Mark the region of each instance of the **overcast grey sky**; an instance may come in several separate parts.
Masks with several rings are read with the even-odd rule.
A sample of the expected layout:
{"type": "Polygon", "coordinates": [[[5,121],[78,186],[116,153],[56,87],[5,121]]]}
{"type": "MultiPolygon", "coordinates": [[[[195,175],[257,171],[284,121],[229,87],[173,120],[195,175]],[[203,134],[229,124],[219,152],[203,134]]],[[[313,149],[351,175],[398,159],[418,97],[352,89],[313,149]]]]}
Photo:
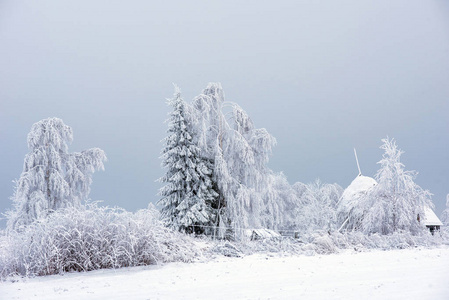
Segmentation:
{"type": "Polygon", "coordinates": [[[27,150],[26,137],[33,123],[47,117],[59,117],[74,130],[71,152],[98,146],[107,152],[106,170],[95,174],[90,198],[111,206],[117,205],[133,211],[156,201],[159,184],[154,181],[165,173],[160,167],[159,155],[166,128],[164,121],[169,110],[164,101],[173,94],[172,82],[180,85],[185,100],[191,100],[210,82],[221,82],[228,100],[236,102],[248,112],[257,127],[265,127],[278,141],[270,163],[271,169],[285,172],[290,182],[310,182],[317,178],[346,187],[358,173],[352,150],[356,146],[364,176],[374,176],[381,158],[380,140],[387,136],[394,137],[405,152],[402,159],[407,169],[419,171],[417,183],[434,193],[437,215],[441,214],[449,188],[449,2],[444,0],[311,1],[105,1],[28,1],[0,0],[0,212],[11,207],[12,180],[19,177],[27,150]]]}

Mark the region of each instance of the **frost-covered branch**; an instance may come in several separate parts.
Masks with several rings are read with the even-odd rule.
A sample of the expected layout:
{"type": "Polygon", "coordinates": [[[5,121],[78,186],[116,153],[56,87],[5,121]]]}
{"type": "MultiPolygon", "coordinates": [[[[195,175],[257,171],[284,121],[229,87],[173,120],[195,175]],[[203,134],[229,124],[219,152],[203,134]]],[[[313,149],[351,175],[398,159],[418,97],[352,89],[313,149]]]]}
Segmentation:
{"type": "Polygon", "coordinates": [[[57,118],[48,118],[34,124],[28,136],[28,145],[30,152],[25,156],[22,174],[16,182],[15,192],[12,197],[14,209],[8,213],[8,230],[14,230],[27,226],[35,220],[45,218],[52,212],[61,208],[80,205],[84,201],[88,199],[93,174],[95,170],[104,169],[103,162],[107,160],[104,151],[98,148],[91,149],[78,153],[68,153],[68,145],[73,139],[72,129],[57,118]]]}

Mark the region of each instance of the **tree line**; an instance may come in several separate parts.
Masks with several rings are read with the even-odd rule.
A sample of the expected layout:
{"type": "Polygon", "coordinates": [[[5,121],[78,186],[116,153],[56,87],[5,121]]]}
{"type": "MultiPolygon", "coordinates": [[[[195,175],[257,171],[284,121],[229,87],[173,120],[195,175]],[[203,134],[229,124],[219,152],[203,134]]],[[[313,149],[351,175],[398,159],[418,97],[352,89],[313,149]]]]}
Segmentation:
{"type": "MultiPolygon", "coordinates": [[[[307,184],[298,182],[290,185],[284,174],[273,172],[267,165],[276,140],[266,129],[256,127],[249,116],[238,104],[225,101],[223,89],[219,83],[211,83],[189,103],[183,100],[179,88],[175,87],[174,97],[167,101],[172,110],[169,115],[167,136],[164,141],[161,159],[165,174],[159,180],[163,185],[159,192],[160,197],[158,201],[162,220],[166,226],[180,232],[211,235],[221,238],[243,237],[248,228],[264,228],[284,232],[309,233],[319,231],[360,231],[367,234],[378,233],[385,235],[400,231],[417,233],[424,228],[419,216],[424,216],[424,207],[433,207],[430,192],[421,188],[414,181],[417,172],[406,170],[400,159],[403,153],[398,147],[394,139],[383,139],[381,148],[384,152],[374,179],[359,175],[345,192],[338,184],[327,184],[317,181],[307,184]]],[[[13,197],[13,209],[7,213],[7,229],[17,231],[61,208],[82,206],[88,198],[93,172],[103,169],[106,156],[103,150],[95,148],[80,152],[68,153],[68,145],[73,139],[72,129],[57,118],[48,118],[33,125],[28,136],[29,153],[25,157],[22,174],[16,182],[13,197]]]]}

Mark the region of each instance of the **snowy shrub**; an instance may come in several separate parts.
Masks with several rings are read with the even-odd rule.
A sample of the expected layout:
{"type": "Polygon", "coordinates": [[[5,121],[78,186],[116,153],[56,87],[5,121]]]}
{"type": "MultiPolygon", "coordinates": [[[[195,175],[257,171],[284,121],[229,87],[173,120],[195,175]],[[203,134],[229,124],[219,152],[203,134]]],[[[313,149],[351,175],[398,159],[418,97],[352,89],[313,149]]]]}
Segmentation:
{"type": "Polygon", "coordinates": [[[445,244],[449,241],[448,239],[439,234],[432,235],[429,231],[423,231],[419,234],[413,234],[407,231],[400,231],[387,235],[378,234],[378,233],[367,235],[361,232],[354,231],[352,232],[341,233],[337,232],[331,233],[330,237],[339,249],[350,249],[354,248],[360,251],[366,249],[380,249],[384,250],[401,249],[417,247],[433,247],[445,244]]]}
{"type": "Polygon", "coordinates": [[[242,240],[231,242],[226,242],[220,241],[218,242],[210,241],[217,244],[212,248],[212,254],[218,254],[228,256],[240,256],[240,254],[249,255],[257,253],[263,253],[273,255],[325,255],[337,253],[343,250],[368,251],[376,249],[383,250],[387,250],[402,249],[420,247],[437,247],[443,244],[449,244],[449,235],[444,236],[443,232],[433,235],[429,232],[423,232],[419,235],[414,235],[406,231],[399,231],[389,235],[375,234],[367,235],[359,231],[341,233],[339,232],[316,231],[316,232],[305,234],[299,239],[288,237],[284,237],[280,239],[272,239],[268,238],[254,241],[242,240]]]}
{"type": "Polygon", "coordinates": [[[315,245],[315,251],[319,254],[327,254],[336,253],[338,250],[333,240],[330,236],[330,235],[326,233],[324,234],[316,234],[314,235],[314,239],[312,242],[313,245],[315,245]]]}
{"type": "Polygon", "coordinates": [[[178,261],[188,262],[199,256],[200,252],[189,237],[165,228],[160,222],[158,212],[153,209],[141,210],[135,213],[127,212],[119,208],[100,207],[93,203],[83,207],[69,207],[52,213],[48,218],[38,220],[32,223],[21,232],[13,231],[1,237],[0,244],[0,277],[16,274],[29,276],[55,274],[74,271],[86,271],[107,268],[115,268],[154,264],[163,262],[178,261]]]}
{"type": "Polygon", "coordinates": [[[239,241],[234,243],[236,247],[246,255],[250,255],[256,253],[266,253],[284,255],[298,255],[304,252],[302,248],[304,245],[301,241],[291,238],[283,238],[281,239],[265,239],[254,241],[239,241]]]}
{"type": "Polygon", "coordinates": [[[441,239],[443,244],[449,245],[449,226],[447,225],[445,225],[441,227],[440,231],[435,234],[435,235],[441,239]]]}
{"type": "Polygon", "coordinates": [[[239,249],[233,244],[227,241],[221,241],[223,242],[218,242],[211,250],[211,252],[229,257],[241,257],[243,254],[241,250],[239,249]]]}

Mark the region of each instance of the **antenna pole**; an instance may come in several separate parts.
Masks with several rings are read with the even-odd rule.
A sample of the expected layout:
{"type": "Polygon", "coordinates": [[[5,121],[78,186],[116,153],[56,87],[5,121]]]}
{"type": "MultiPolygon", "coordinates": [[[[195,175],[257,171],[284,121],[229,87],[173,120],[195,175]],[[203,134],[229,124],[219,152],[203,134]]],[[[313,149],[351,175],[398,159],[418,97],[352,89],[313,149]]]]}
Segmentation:
{"type": "Polygon", "coordinates": [[[357,155],[356,149],[354,147],[354,152],[357,164],[357,165],[359,171],[359,175],[358,173],[359,176],[362,174],[361,171],[357,155]]]}

